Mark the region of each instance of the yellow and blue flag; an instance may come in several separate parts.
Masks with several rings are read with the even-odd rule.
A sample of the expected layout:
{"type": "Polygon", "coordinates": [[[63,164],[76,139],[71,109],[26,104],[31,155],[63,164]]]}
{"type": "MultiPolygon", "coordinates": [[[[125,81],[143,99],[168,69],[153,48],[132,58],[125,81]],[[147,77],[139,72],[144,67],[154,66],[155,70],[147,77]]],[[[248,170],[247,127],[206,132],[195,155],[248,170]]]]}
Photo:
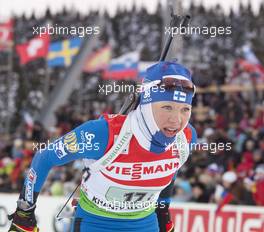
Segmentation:
{"type": "Polygon", "coordinates": [[[82,42],[81,38],[72,38],[74,39],[70,39],[51,43],[49,47],[48,58],[48,65],[49,67],[58,66],[70,66],[74,58],[78,53],[82,42]]]}

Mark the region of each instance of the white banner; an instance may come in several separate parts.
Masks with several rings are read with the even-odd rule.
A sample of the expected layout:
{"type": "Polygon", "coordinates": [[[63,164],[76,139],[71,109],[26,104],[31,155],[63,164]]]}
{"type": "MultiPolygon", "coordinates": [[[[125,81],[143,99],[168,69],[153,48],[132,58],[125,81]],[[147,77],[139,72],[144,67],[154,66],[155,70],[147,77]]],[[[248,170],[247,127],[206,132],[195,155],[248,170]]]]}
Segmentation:
{"type": "MultiPolygon", "coordinates": [[[[55,217],[66,201],[68,199],[64,197],[58,197],[44,196],[40,195],[38,198],[36,211],[36,215],[40,232],[67,232],[71,221],[70,217],[72,216],[72,208],[68,202],[69,207],[63,210],[62,217],[68,217],[59,221],[55,219],[55,217]]],[[[18,194],[0,194],[0,231],[5,232],[9,229],[10,223],[7,219],[7,214],[10,214],[14,212],[16,207],[16,202],[18,198],[18,194]]]]}

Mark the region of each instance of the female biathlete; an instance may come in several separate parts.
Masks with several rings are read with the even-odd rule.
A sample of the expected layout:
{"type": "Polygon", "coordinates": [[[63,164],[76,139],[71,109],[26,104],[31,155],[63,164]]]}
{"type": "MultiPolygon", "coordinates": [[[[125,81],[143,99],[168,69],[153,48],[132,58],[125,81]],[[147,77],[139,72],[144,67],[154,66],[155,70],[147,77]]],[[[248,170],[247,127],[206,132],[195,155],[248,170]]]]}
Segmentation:
{"type": "Polygon", "coordinates": [[[160,194],[172,181],[176,173],[186,161],[189,155],[189,145],[195,142],[196,134],[194,129],[189,123],[192,100],[195,90],[190,73],[183,65],[174,62],[162,61],[148,68],[142,86],[139,104],[136,109],[132,111],[127,115],[104,115],[97,120],[88,121],[76,128],[72,131],[55,141],[51,149],[36,153],[24,182],[24,186],[17,203],[17,209],[11,217],[12,221],[10,231],[24,231],[28,232],[37,231],[37,224],[34,213],[38,195],[50,169],[55,166],[63,165],[78,159],[82,159],[85,167],[82,179],[79,202],[76,210],[72,231],[89,232],[114,232],[118,231],[135,232],[146,232],[173,231],[173,224],[170,220],[168,210],[170,201],[164,193],[160,194]]]}

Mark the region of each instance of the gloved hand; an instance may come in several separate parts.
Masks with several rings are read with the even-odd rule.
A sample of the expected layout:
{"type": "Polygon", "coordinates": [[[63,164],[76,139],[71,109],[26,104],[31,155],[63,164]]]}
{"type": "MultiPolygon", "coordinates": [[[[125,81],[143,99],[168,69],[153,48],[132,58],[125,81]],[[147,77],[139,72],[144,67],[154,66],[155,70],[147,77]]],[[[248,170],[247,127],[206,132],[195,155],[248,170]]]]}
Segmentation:
{"type": "Polygon", "coordinates": [[[167,204],[158,204],[158,207],[156,208],[156,212],[159,224],[160,232],[173,232],[174,230],[174,225],[170,218],[169,207],[169,205],[167,204]]]}
{"type": "Polygon", "coordinates": [[[36,220],[34,210],[35,212],[35,205],[34,207],[30,207],[27,202],[23,201],[24,200],[19,200],[18,202],[18,206],[16,210],[13,214],[9,215],[8,214],[8,219],[13,221],[12,222],[12,223],[8,232],[38,232],[39,230],[37,226],[37,222],[36,220]]]}

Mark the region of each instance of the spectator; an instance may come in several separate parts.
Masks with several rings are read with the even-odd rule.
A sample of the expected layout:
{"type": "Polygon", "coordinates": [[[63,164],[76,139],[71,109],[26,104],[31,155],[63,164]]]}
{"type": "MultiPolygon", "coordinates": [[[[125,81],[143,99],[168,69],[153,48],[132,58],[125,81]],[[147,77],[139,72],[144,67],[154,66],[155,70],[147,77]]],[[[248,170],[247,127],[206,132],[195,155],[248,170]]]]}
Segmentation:
{"type": "Polygon", "coordinates": [[[255,172],[256,172],[254,179],[255,181],[255,186],[253,190],[253,196],[255,201],[257,205],[262,206],[264,206],[264,173],[264,164],[259,164],[261,165],[258,165],[255,172]]]}
{"type": "Polygon", "coordinates": [[[193,201],[199,203],[205,203],[209,202],[209,194],[204,184],[197,182],[192,185],[192,196],[191,201],[193,201]]]}
{"type": "Polygon", "coordinates": [[[180,181],[176,181],[176,184],[174,190],[174,196],[172,197],[172,201],[179,202],[186,202],[190,200],[192,195],[192,190],[191,186],[187,180],[178,180],[180,181]]]}

